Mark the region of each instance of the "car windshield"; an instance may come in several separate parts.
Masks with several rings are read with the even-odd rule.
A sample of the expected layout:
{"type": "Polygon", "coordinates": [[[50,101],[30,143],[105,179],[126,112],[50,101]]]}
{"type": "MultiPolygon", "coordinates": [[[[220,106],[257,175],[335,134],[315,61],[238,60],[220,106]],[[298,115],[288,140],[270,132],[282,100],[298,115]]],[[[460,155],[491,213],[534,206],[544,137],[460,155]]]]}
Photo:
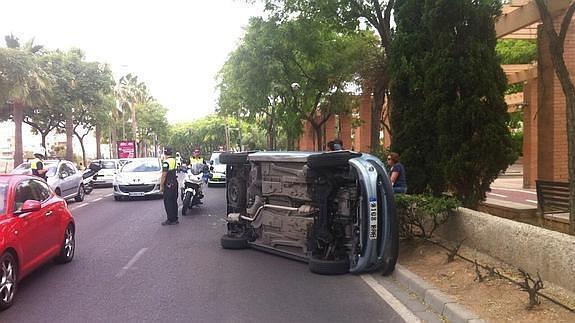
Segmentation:
{"type": "Polygon", "coordinates": [[[213,165],[219,165],[220,163],[219,157],[220,155],[219,153],[215,154],[216,153],[212,154],[211,159],[209,160],[213,161],[213,165]]]}
{"type": "Polygon", "coordinates": [[[6,201],[8,186],[6,183],[0,183],[0,215],[4,214],[6,210],[6,201]]]}
{"type": "Polygon", "coordinates": [[[158,160],[154,159],[146,159],[144,160],[134,160],[128,164],[124,165],[121,171],[124,172],[156,172],[161,170],[160,165],[158,160]]]}
{"type": "Polygon", "coordinates": [[[14,168],[12,172],[14,173],[18,173],[18,174],[22,172],[23,171],[27,170],[31,168],[31,163],[27,162],[26,162],[19,165],[15,168],[14,168]]]}
{"type": "Polygon", "coordinates": [[[116,163],[113,161],[102,161],[101,164],[103,169],[116,169],[116,163]]]}
{"type": "Polygon", "coordinates": [[[57,167],[58,163],[56,162],[45,161],[44,164],[44,168],[47,170],[46,175],[47,177],[51,177],[56,175],[57,167]]]}

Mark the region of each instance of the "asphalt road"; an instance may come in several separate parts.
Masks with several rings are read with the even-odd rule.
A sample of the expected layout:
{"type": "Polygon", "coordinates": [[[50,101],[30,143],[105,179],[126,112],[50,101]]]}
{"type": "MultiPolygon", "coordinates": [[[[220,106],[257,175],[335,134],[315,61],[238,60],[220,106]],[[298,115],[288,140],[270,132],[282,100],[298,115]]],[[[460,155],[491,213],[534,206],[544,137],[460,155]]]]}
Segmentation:
{"type": "Polygon", "coordinates": [[[69,207],[77,222],[77,246],[75,258],[71,263],[64,265],[47,264],[22,281],[14,306],[0,314],[0,322],[277,322],[404,322],[360,277],[352,275],[324,276],[309,273],[306,264],[253,250],[222,250],[218,241],[225,228],[225,188],[207,188],[203,206],[193,210],[189,216],[181,217],[179,226],[160,226],[165,217],[162,200],[140,200],[117,202],[113,200],[111,188],[97,189],[82,203],[70,203],[69,207]]]}

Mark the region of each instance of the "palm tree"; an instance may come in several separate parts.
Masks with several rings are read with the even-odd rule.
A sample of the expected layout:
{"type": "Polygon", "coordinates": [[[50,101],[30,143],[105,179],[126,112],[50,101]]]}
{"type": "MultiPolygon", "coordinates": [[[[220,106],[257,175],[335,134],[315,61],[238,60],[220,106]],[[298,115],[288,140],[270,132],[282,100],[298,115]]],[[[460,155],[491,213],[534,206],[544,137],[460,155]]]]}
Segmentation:
{"type": "Polygon", "coordinates": [[[139,82],[137,76],[133,75],[130,73],[121,78],[115,92],[117,97],[121,103],[121,107],[127,106],[131,113],[131,126],[133,139],[137,142],[137,133],[138,125],[137,127],[136,109],[137,105],[147,103],[153,100],[149,93],[147,86],[143,82],[139,82]]]}
{"type": "Polygon", "coordinates": [[[4,49],[0,49],[0,97],[4,102],[8,102],[11,109],[7,114],[11,114],[15,124],[15,142],[14,161],[15,165],[22,163],[23,159],[22,130],[22,125],[24,117],[24,106],[38,106],[45,103],[50,81],[48,76],[39,66],[34,55],[42,52],[43,47],[38,45],[34,45],[33,40],[29,41],[25,47],[21,47],[17,38],[11,35],[5,37],[6,44],[8,48],[4,49]],[[7,97],[7,101],[3,99],[7,97]]]}

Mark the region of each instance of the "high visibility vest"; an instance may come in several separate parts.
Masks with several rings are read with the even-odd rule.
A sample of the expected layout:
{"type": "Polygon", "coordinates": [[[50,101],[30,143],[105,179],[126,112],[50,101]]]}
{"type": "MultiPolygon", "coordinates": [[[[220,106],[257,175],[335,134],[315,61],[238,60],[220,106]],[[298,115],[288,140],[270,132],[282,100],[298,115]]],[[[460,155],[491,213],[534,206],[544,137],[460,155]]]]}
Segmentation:
{"type": "Polygon", "coordinates": [[[38,168],[38,167],[37,163],[42,161],[38,158],[34,158],[36,159],[32,160],[31,165],[31,169],[33,170],[37,170],[38,168]]]}
{"type": "Polygon", "coordinates": [[[201,157],[190,157],[190,164],[194,164],[203,163],[203,158],[201,157]]]}
{"type": "Polygon", "coordinates": [[[177,156],[176,158],[176,162],[179,166],[181,164],[182,160],[183,159],[179,156],[177,156]]]}
{"type": "Polygon", "coordinates": [[[176,162],[175,158],[171,157],[170,157],[166,159],[165,159],[163,164],[165,165],[167,162],[168,166],[167,174],[166,178],[166,182],[176,182],[177,184],[176,166],[176,162]]]}

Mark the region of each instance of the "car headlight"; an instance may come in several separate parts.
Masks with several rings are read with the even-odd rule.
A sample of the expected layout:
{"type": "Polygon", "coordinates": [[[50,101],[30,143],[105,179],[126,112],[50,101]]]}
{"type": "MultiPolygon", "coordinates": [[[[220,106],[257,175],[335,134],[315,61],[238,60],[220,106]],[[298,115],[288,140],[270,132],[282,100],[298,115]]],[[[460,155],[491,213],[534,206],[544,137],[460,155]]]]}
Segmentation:
{"type": "Polygon", "coordinates": [[[114,180],[116,185],[126,185],[127,182],[126,179],[121,176],[116,176],[114,180]]]}

